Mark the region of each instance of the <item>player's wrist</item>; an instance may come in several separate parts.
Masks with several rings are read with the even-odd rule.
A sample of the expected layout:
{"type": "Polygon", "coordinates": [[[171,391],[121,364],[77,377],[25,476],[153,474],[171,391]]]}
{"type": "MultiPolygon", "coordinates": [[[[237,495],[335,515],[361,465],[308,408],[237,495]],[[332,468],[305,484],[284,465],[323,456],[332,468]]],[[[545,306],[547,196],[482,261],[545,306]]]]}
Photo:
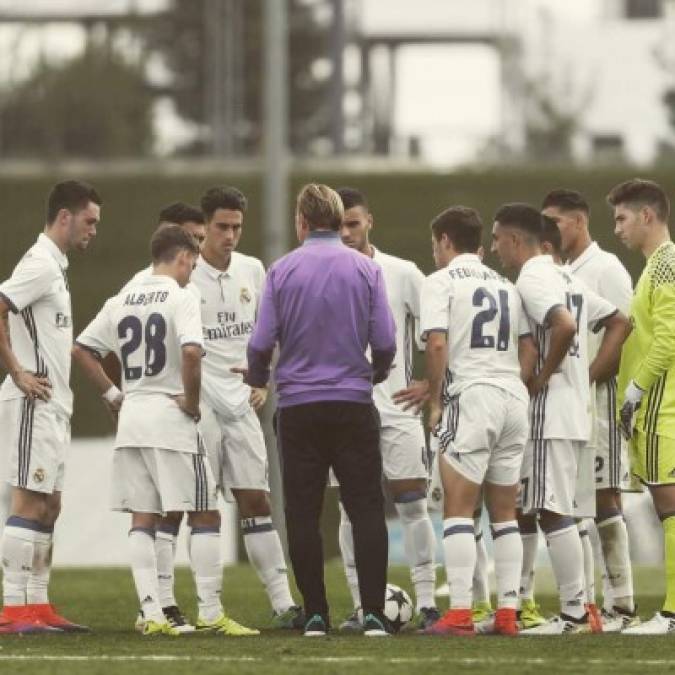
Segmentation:
{"type": "Polygon", "coordinates": [[[110,404],[113,404],[119,401],[122,396],[122,392],[117,386],[113,385],[101,395],[103,399],[110,404]]]}

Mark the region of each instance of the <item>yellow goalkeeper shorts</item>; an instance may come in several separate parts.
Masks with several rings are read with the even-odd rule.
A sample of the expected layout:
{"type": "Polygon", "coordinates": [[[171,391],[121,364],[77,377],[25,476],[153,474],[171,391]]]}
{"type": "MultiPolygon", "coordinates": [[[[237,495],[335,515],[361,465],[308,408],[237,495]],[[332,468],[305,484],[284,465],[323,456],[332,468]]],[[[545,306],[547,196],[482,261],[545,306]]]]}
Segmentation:
{"type": "Polygon", "coordinates": [[[655,434],[646,434],[637,430],[630,443],[631,465],[631,472],[647,485],[662,485],[675,484],[675,439],[655,434]]]}

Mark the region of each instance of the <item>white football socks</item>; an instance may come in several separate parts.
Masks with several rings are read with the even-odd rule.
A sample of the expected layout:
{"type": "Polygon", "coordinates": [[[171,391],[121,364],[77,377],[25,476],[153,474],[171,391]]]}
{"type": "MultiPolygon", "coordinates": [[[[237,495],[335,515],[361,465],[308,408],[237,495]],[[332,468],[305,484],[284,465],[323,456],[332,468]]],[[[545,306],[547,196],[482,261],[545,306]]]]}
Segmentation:
{"type": "Polygon", "coordinates": [[[3,605],[8,606],[26,605],[26,593],[28,582],[33,566],[35,544],[37,531],[27,526],[33,522],[22,519],[23,524],[12,524],[12,521],[19,521],[15,518],[10,518],[4,529],[2,540],[3,594],[3,605]]]}
{"type": "Polygon", "coordinates": [[[196,586],[198,602],[199,618],[207,622],[212,622],[218,619],[223,612],[221,597],[221,592],[223,581],[223,567],[220,550],[220,527],[199,528],[195,527],[191,532],[189,542],[189,552],[191,568],[196,586]]]}
{"type": "Polygon", "coordinates": [[[474,570],[476,565],[476,546],[474,530],[474,522],[472,518],[465,518],[454,517],[444,519],[443,523],[444,531],[443,543],[446,574],[450,595],[450,608],[455,609],[470,609],[472,605],[472,591],[474,570]]]}
{"type": "Polygon", "coordinates": [[[434,608],[436,605],[434,597],[435,583],[435,537],[432,523],[428,513],[426,495],[422,493],[406,493],[395,498],[394,502],[402,525],[406,558],[410,567],[411,579],[415,590],[416,602],[416,609],[419,613],[421,608],[434,608]]]}
{"type": "Polygon", "coordinates": [[[560,528],[545,532],[546,539],[548,543],[550,559],[559,590],[562,612],[574,618],[581,619],[585,613],[584,603],[585,599],[584,582],[584,561],[582,547],[577,527],[572,521],[569,525],[565,524],[560,528]]]}
{"type": "Polygon", "coordinates": [[[612,604],[631,613],[635,611],[632,570],[631,565],[627,528],[622,514],[618,513],[607,518],[597,523],[598,532],[602,547],[603,555],[607,572],[608,582],[611,587],[612,604]]]}
{"type": "Polygon", "coordinates": [[[344,567],[345,575],[355,610],[361,608],[361,602],[357,571],[355,561],[353,534],[351,521],[350,521],[342,503],[339,503],[340,519],[338,534],[338,540],[344,567]]]}
{"type": "Polygon", "coordinates": [[[517,521],[513,520],[500,523],[491,523],[494,548],[495,571],[497,592],[497,607],[517,609],[519,598],[519,582],[522,568],[523,548],[517,521]]]}
{"type": "Polygon", "coordinates": [[[159,598],[162,608],[165,608],[177,605],[174,592],[175,558],[177,543],[177,532],[176,534],[167,530],[158,529],[156,532],[155,543],[155,549],[157,560],[158,580],[159,598]]]}
{"type": "Polygon", "coordinates": [[[253,518],[242,519],[241,525],[245,546],[249,560],[253,566],[265,588],[273,609],[277,613],[282,613],[295,605],[290,590],[286,562],[279,537],[270,516],[257,516],[253,518]]]}
{"type": "Polygon", "coordinates": [[[3,480],[0,480],[0,537],[1,537],[8,517],[9,517],[11,509],[11,499],[13,486],[9,483],[3,480]]]}
{"type": "Polygon", "coordinates": [[[577,526],[582,547],[584,567],[585,597],[587,603],[595,605],[596,601],[595,584],[595,563],[592,546],[588,530],[589,519],[583,519],[577,526]]]}
{"type": "Polygon", "coordinates": [[[472,583],[472,597],[473,603],[477,603],[490,604],[489,567],[489,559],[481,523],[481,512],[478,512],[478,516],[474,515],[475,546],[476,548],[476,563],[472,583]]]}
{"type": "Polygon", "coordinates": [[[129,546],[131,567],[135,585],[141,609],[145,619],[163,623],[165,619],[159,600],[159,594],[157,578],[157,569],[154,538],[154,530],[143,528],[132,528],[129,533],[129,546]]]}
{"type": "Polygon", "coordinates": [[[50,579],[53,547],[53,532],[45,532],[43,533],[36,533],[36,537],[34,543],[34,550],[32,571],[28,579],[26,594],[26,600],[27,604],[49,604],[48,589],[50,579]]]}
{"type": "Polygon", "coordinates": [[[523,553],[519,592],[521,600],[530,601],[534,600],[535,572],[535,566],[538,549],[539,539],[539,534],[536,528],[534,532],[521,532],[521,540],[523,553]]]}

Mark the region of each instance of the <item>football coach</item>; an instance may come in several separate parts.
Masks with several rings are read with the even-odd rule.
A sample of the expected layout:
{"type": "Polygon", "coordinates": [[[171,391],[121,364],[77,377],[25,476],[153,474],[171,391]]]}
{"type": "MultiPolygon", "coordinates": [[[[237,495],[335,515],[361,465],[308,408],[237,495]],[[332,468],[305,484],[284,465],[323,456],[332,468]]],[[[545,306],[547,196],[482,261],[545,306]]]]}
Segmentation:
{"type": "Polygon", "coordinates": [[[377,263],[342,244],[338,232],[344,215],[340,196],[326,185],[308,184],[299,193],[296,210],[296,232],[301,246],[274,263],[269,269],[255,329],[248,346],[248,384],[260,388],[268,383],[272,353],[278,343],[280,352],[274,375],[278,395],[277,436],[280,447],[289,550],[296,581],[304,599],[306,618],[305,635],[325,635],[329,627],[329,614],[324,581],[323,552],[319,524],[328,473],[331,466],[340,484],[341,499],[353,525],[355,556],[364,615],[364,634],[371,636],[386,635],[389,628],[383,613],[386,579],[388,542],[381,485],[381,456],[379,448],[379,417],[372,401],[372,386],[386,379],[396,351],[394,321],[388,305],[382,273],[377,263]],[[365,357],[369,346],[371,358],[365,357]]]}

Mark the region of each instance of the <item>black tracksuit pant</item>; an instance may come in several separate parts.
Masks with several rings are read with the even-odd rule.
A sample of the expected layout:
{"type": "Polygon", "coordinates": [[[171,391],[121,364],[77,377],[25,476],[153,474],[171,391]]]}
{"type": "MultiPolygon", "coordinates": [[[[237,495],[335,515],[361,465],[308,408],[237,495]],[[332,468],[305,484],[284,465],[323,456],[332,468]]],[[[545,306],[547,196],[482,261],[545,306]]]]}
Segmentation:
{"type": "Polygon", "coordinates": [[[303,596],[307,618],[316,613],[328,618],[328,608],[324,580],[324,558],[319,525],[329,468],[332,467],[340,485],[340,497],[352,524],[356,565],[364,614],[382,611],[385,593],[388,555],[388,540],[381,483],[382,463],[379,442],[379,416],[374,405],[339,401],[326,401],[280,408],[277,412],[277,435],[281,458],[289,552],[297,584],[303,596]]]}

